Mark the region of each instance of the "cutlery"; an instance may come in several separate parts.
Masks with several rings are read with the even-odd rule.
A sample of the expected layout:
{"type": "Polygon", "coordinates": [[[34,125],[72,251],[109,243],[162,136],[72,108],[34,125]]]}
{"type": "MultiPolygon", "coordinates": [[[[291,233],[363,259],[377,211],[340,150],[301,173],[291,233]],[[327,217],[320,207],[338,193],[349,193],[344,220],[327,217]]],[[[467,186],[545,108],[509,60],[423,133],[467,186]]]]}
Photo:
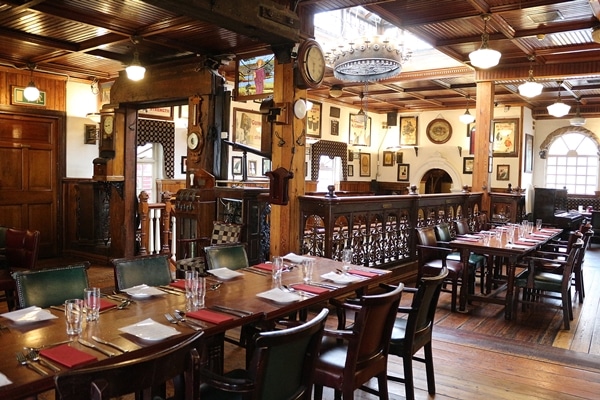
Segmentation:
{"type": "Polygon", "coordinates": [[[324,288],[332,290],[335,290],[340,288],[340,286],[333,285],[319,282],[312,282],[308,284],[311,286],[312,286],[324,288]]]}
{"type": "Polygon", "coordinates": [[[336,269],[337,273],[343,275],[349,275],[363,279],[367,279],[368,278],[362,275],[356,274],[349,272],[345,272],[340,269],[336,269]]]}
{"type": "Polygon", "coordinates": [[[48,372],[47,372],[36,365],[30,361],[26,359],[25,355],[21,352],[17,352],[16,355],[18,361],[21,365],[26,366],[39,374],[43,376],[49,376],[48,372]]]}
{"type": "Polygon", "coordinates": [[[247,267],[249,268],[245,268],[244,270],[249,272],[264,276],[270,276],[271,274],[267,272],[255,269],[251,268],[253,267],[247,267]]]}
{"type": "Polygon", "coordinates": [[[181,295],[181,292],[176,291],[171,289],[164,286],[158,286],[157,289],[158,289],[169,294],[177,295],[177,296],[181,295]]]}
{"type": "Polygon", "coordinates": [[[186,324],[189,327],[197,331],[202,330],[203,326],[199,323],[192,321],[190,321],[183,317],[181,314],[176,311],[173,315],[175,319],[179,322],[186,324]]]}
{"type": "Polygon", "coordinates": [[[67,340],[57,342],[49,344],[43,345],[36,347],[31,347],[25,346],[24,349],[28,351],[39,351],[45,348],[53,347],[64,344],[71,343],[72,340],[71,339],[67,339],[67,340]]]}
{"type": "Polygon", "coordinates": [[[113,357],[117,354],[114,353],[99,347],[90,342],[87,341],[79,337],[78,342],[82,345],[91,348],[95,350],[104,354],[109,357],[113,357]]]}
{"type": "Polygon", "coordinates": [[[53,305],[48,308],[59,311],[64,313],[64,311],[65,311],[63,307],[57,306],[55,306],[53,305]]]}
{"type": "Polygon", "coordinates": [[[176,324],[179,322],[169,313],[165,313],[164,315],[168,322],[172,324],[176,324]]]}
{"type": "Polygon", "coordinates": [[[244,317],[252,315],[253,313],[248,311],[236,309],[224,306],[218,305],[214,305],[207,308],[227,313],[240,317],[244,317]]]}
{"type": "Polygon", "coordinates": [[[129,350],[123,348],[113,343],[106,340],[100,338],[96,336],[92,336],[92,339],[97,342],[111,347],[116,349],[124,353],[127,353],[129,350]]]}
{"type": "Polygon", "coordinates": [[[55,365],[52,363],[42,358],[41,357],[38,351],[32,350],[30,350],[26,357],[30,360],[36,362],[54,371],[55,372],[60,372],[60,368],[55,365]]]}

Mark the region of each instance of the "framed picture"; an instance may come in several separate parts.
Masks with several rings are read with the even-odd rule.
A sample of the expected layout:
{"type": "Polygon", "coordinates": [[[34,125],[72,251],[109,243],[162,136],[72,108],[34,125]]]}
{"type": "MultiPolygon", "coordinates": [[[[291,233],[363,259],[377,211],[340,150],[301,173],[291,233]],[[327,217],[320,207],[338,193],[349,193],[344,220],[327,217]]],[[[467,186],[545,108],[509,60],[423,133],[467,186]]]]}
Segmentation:
{"type": "Polygon", "coordinates": [[[267,172],[271,171],[271,160],[266,158],[263,158],[262,161],[262,175],[265,175],[267,172]]]}
{"type": "Polygon", "coordinates": [[[390,151],[384,151],[383,154],[383,166],[393,166],[394,160],[394,152],[390,151]]]}
{"type": "Polygon", "coordinates": [[[187,156],[181,156],[181,172],[182,174],[186,174],[187,170],[187,156]]]}
{"type": "Polygon", "coordinates": [[[403,163],[403,152],[399,151],[400,152],[396,152],[396,163],[399,164],[403,163]]]}
{"type": "Polygon", "coordinates": [[[237,175],[242,175],[243,171],[241,170],[243,169],[242,162],[242,157],[238,156],[232,156],[232,164],[231,162],[232,168],[232,175],[236,176],[237,175]]]}
{"type": "Polygon", "coordinates": [[[348,165],[348,176],[354,176],[354,166],[352,165],[348,165]]]}
{"type": "Polygon", "coordinates": [[[360,169],[359,176],[364,177],[370,177],[371,173],[371,157],[370,153],[360,153],[359,159],[360,169]]]}
{"type": "Polygon", "coordinates": [[[426,135],[431,142],[435,144],[444,144],[451,138],[452,134],[452,127],[450,123],[446,120],[442,118],[436,118],[430,122],[427,126],[426,131],[426,135]]]}
{"type": "Polygon", "coordinates": [[[256,160],[249,160],[248,163],[248,175],[251,176],[256,176],[257,174],[257,164],[256,160]]]}
{"type": "Polygon", "coordinates": [[[364,146],[371,146],[371,118],[367,116],[366,121],[364,115],[354,114],[350,114],[349,119],[349,139],[348,143],[351,145],[364,146]]]}
{"type": "Polygon", "coordinates": [[[408,164],[398,164],[397,179],[399,181],[408,181],[409,179],[409,171],[410,165],[408,164]]]}
{"type": "Polygon", "coordinates": [[[499,164],[501,165],[497,165],[496,179],[500,181],[508,181],[510,178],[510,165],[504,164],[499,164]]]}
{"type": "Polygon", "coordinates": [[[173,120],[173,107],[160,107],[156,108],[139,109],[138,116],[141,118],[157,119],[164,120],[173,120]]]}
{"type": "Polygon", "coordinates": [[[339,134],[339,120],[333,119],[330,122],[330,134],[334,136],[338,136],[339,134]]]}
{"type": "Polygon", "coordinates": [[[262,134],[261,132],[262,124],[262,115],[258,112],[237,108],[233,108],[233,142],[243,144],[261,151],[262,134]]]}
{"type": "Polygon", "coordinates": [[[85,124],[84,127],[84,143],[87,144],[95,144],[98,139],[98,125],[94,124],[85,124]]]}
{"type": "Polygon", "coordinates": [[[312,102],[313,104],[312,108],[308,112],[306,118],[307,123],[307,127],[306,136],[309,137],[321,138],[321,116],[322,104],[317,102],[312,102]]]}
{"type": "Polygon", "coordinates": [[[399,141],[400,145],[418,145],[418,121],[416,116],[413,117],[400,117],[400,137],[399,141]]]}
{"type": "Polygon", "coordinates": [[[275,58],[273,54],[259,56],[237,60],[236,65],[236,76],[233,94],[234,100],[239,101],[263,98],[273,94],[274,88],[274,66],[275,58]]]}
{"type": "Polygon", "coordinates": [[[498,156],[503,157],[518,157],[519,130],[519,119],[503,119],[501,120],[494,120],[492,124],[493,154],[494,157],[498,156]]]}
{"type": "Polygon", "coordinates": [[[473,174],[474,161],[474,157],[464,157],[463,160],[463,174],[473,174]]]}
{"type": "Polygon", "coordinates": [[[525,134],[525,138],[524,145],[525,149],[524,160],[524,172],[529,173],[533,172],[533,135],[525,134]]]}
{"type": "Polygon", "coordinates": [[[337,107],[332,107],[334,106],[330,107],[330,111],[329,116],[335,118],[339,118],[341,113],[341,109],[337,107]]]}

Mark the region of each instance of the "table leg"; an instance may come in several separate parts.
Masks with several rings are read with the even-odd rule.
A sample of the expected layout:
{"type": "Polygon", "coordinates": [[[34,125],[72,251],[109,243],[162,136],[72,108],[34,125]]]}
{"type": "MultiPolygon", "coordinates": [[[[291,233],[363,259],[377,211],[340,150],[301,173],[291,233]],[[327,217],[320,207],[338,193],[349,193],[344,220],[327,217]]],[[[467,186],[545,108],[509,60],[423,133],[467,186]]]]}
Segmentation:
{"type": "Polygon", "coordinates": [[[469,249],[462,249],[461,254],[461,261],[463,265],[463,273],[462,278],[461,289],[459,293],[459,311],[464,312],[466,311],[467,298],[469,292],[468,287],[469,281],[469,270],[468,263],[470,251],[469,249]],[[465,290],[465,286],[468,288],[465,290]]]}
{"type": "Polygon", "coordinates": [[[516,261],[517,261],[515,257],[509,257],[507,264],[507,286],[506,290],[505,311],[505,320],[512,320],[513,299],[514,289],[514,285],[516,266],[516,261]]]}

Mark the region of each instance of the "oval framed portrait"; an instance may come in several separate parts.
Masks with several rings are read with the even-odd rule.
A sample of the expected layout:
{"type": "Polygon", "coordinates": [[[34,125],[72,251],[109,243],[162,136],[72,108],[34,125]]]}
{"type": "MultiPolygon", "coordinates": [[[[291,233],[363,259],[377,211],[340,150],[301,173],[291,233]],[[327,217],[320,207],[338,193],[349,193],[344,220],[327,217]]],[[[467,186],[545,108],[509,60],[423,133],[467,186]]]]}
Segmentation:
{"type": "Polygon", "coordinates": [[[428,125],[426,129],[426,134],[430,141],[436,144],[442,144],[447,142],[451,137],[452,133],[452,129],[451,125],[447,120],[443,119],[433,119],[428,125]]]}

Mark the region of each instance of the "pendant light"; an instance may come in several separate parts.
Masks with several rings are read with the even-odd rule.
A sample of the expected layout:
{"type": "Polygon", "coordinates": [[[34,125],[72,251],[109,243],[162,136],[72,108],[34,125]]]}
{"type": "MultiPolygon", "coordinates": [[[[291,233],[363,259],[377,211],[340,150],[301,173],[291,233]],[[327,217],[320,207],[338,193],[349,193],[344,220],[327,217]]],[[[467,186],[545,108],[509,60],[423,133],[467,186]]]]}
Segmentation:
{"type": "Polygon", "coordinates": [[[129,79],[134,81],[138,81],[144,78],[146,68],[141,65],[139,58],[139,54],[137,50],[137,46],[140,42],[140,37],[132,37],[131,40],[134,45],[134,56],[132,61],[129,66],[125,69],[129,79]]]}
{"type": "Polygon", "coordinates": [[[481,37],[482,39],[482,43],[479,49],[470,53],[469,56],[472,65],[478,68],[485,69],[497,66],[501,57],[501,52],[489,48],[489,36],[487,32],[487,21],[489,21],[491,17],[490,14],[482,14],[481,17],[484,22],[484,31],[481,37]]]}
{"type": "Polygon", "coordinates": [[[28,63],[26,68],[30,69],[30,81],[28,85],[24,90],[23,94],[26,100],[32,102],[37,101],[40,95],[40,91],[36,86],[33,80],[33,71],[36,67],[36,64],[28,63]]]}
{"type": "Polygon", "coordinates": [[[467,95],[466,98],[467,102],[466,109],[465,113],[459,116],[459,121],[467,125],[475,121],[475,117],[471,114],[470,115],[468,104],[471,95],[467,95]]]}
{"type": "Polygon", "coordinates": [[[577,106],[576,110],[576,114],[575,117],[571,118],[570,121],[570,125],[573,126],[581,126],[585,125],[586,121],[586,119],[580,115],[580,102],[579,100],[577,106]]]}
{"type": "Polygon", "coordinates": [[[533,75],[533,62],[535,59],[534,55],[529,56],[530,63],[529,76],[527,80],[522,84],[518,86],[519,93],[523,96],[530,98],[537,96],[542,93],[543,85],[535,81],[533,75]]]}
{"type": "Polygon", "coordinates": [[[548,113],[552,116],[559,118],[564,116],[569,113],[571,106],[570,106],[561,101],[561,87],[563,82],[559,80],[558,85],[558,97],[556,102],[549,106],[547,106],[548,113]]]}

